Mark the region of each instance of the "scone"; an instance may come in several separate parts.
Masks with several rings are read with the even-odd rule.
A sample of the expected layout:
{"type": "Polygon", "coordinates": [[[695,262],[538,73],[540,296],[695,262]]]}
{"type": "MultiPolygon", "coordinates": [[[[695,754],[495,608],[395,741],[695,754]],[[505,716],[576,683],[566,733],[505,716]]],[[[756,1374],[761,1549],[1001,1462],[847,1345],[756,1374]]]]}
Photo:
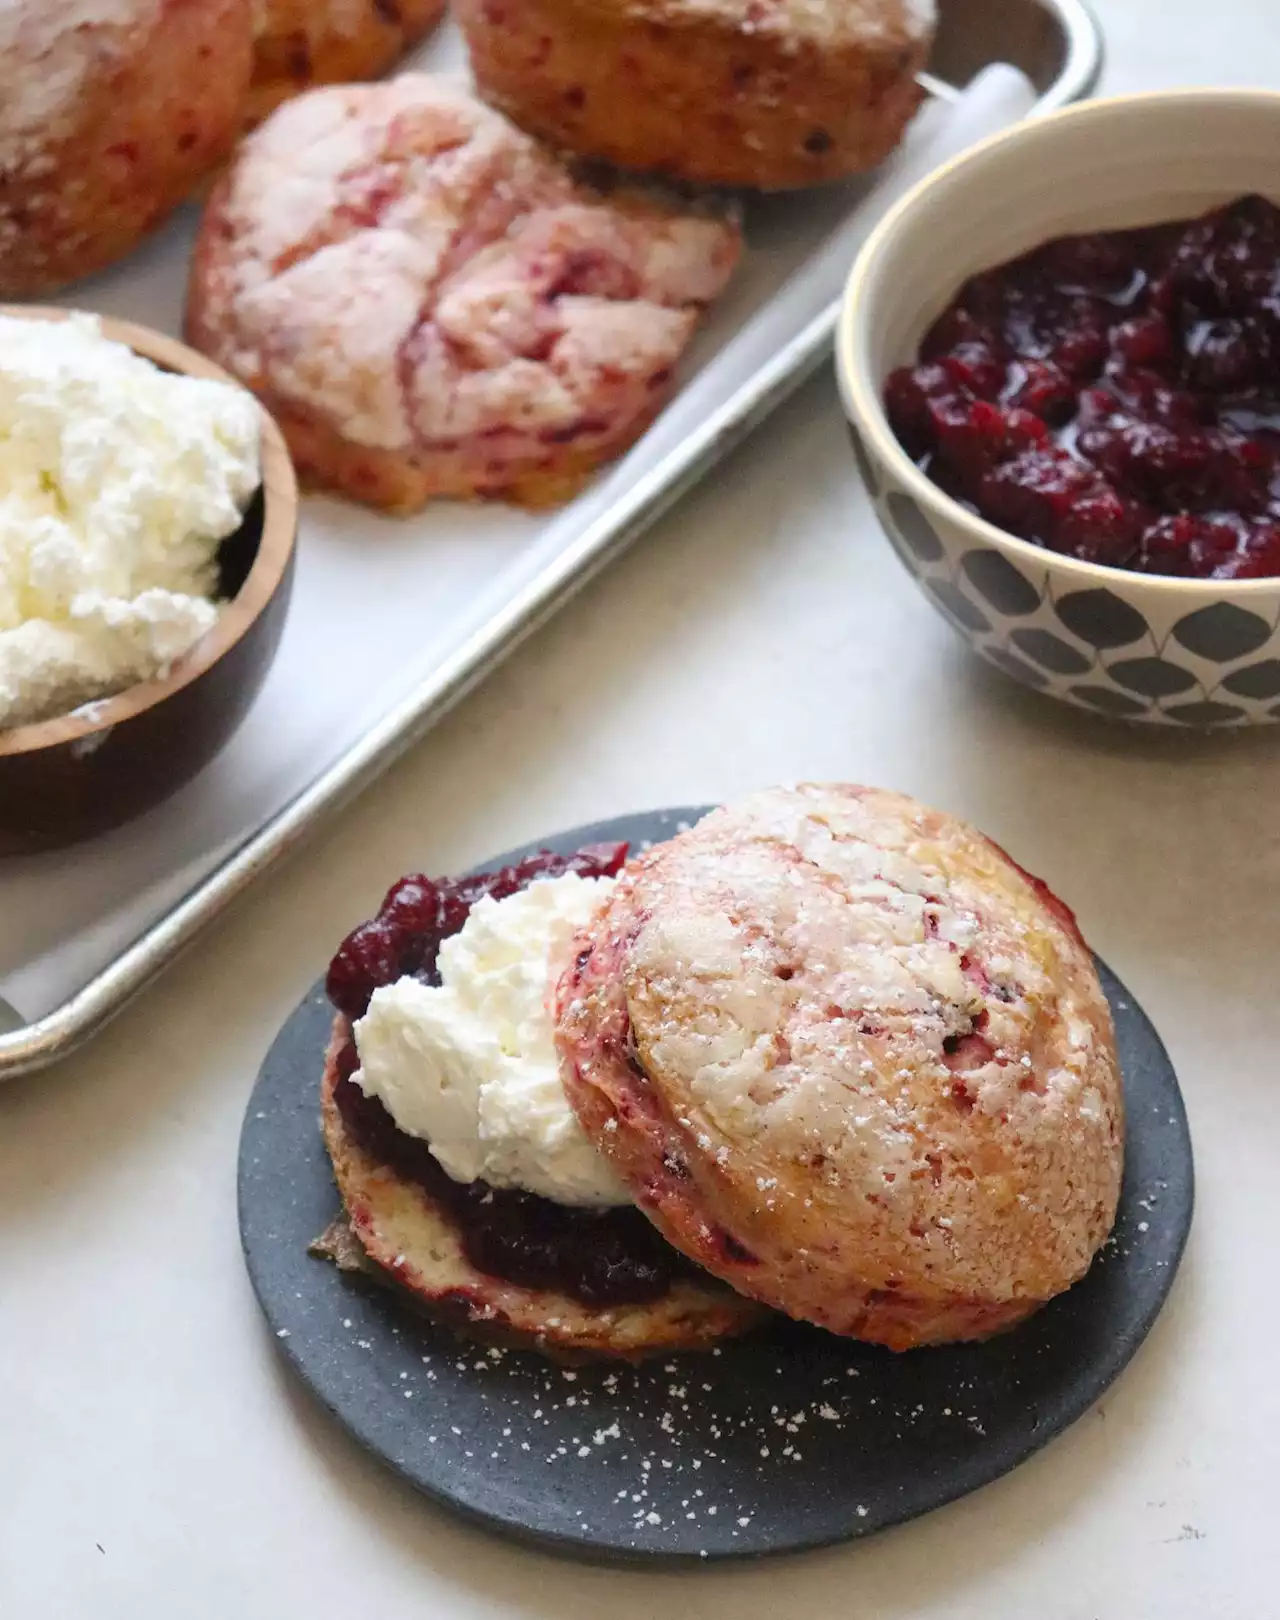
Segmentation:
{"type": "MultiPolygon", "coordinates": [[[[559,1086],[552,1036],[553,971],[544,951],[521,963],[499,908],[539,883],[544,923],[556,904],[593,905],[585,886],[598,883],[622,863],[625,845],[565,858],[544,855],[513,869],[459,885],[408,877],[392,888],[377,919],[353,932],[333,961],[327,987],[338,1010],[321,1080],[321,1127],[350,1229],[368,1262],[426,1311],[480,1335],[562,1356],[601,1355],[627,1358],[712,1344],[753,1327],[765,1314],[672,1249],[633,1206],[580,1132],[559,1086]],[[452,956],[478,951],[500,959],[479,968],[479,1000],[468,1003],[466,986],[448,976],[452,956]],[[502,1083],[482,1094],[481,1078],[466,1066],[499,1063],[502,1083]],[[437,1020],[412,1021],[412,1009],[434,999],[437,1020]],[[469,919],[476,904],[489,915],[478,934],[469,919]],[[576,889],[567,901],[552,895],[556,883],[576,889]],[[501,1019],[514,994],[516,1010],[509,1027],[501,1019]],[[540,1073],[538,1042],[545,1041],[545,1070],[540,1073]],[[471,1174],[488,1165],[493,1181],[471,1174]]],[[[343,1259],[343,1244],[328,1234],[320,1252],[343,1259]]]]}
{"type": "Polygon", "coordinates": [[[719,214],[670,207],[641,192],[602,196],[577,184],[565,166],[499,116],[442,78],[406,74],[385,84],[318,90],[283,106],[246,143],[209,202],[197,244],[188,298],[187,338],[255,390],[280,423],[301,474],[311,483],[390,510],[412,512],[434,497],[500,497],[538,506],[566,498],[600,464],[632,444],[671,391],[675,368],[707,304],[722,290],[740,254],[739,230],[719,214]]]}
{"type": "Polygon", "coordinates": [[[45,296],[118,260],[188,195],[227,154],[237,134],[251,67],[251,0],[10,0],[0,7],[0,298],[45,296]]]}
{"type": "Polygon", "coordinates": [[[922,97],[914,78],[926,60],[934,23],[932,0],[456,0],[454,10],[468,40],[476,82],[485,97],[530,132],[572,151],[695,183],[775,189],[812,185],[873,167],[894,148],[922,97]]]}
{"type": "Polygon", "coordinates": [[[1084,1275],[1113,1224],[1122,1174],[1123,1100],[1110,1014],[1089,954],[1068,911],[977,831],[901,796],[853,786],[811,786],[759,793],[635,861],[580,938],[559,990],[558,1035],[564,1084],[586,1131],[669,1241],[740,1291],[803,1320],[896,1349],[989,1335],[1013,1325],[1084,1275]]]}
{"type": "Polygon", "coordinates": [[[444,12],[444,0],[255,0],[255,32],[253,73],[246,106],[246,126],[259,124],[279,103],[317,85],[369,80],[380,77],[436,26],[444,12]]]}

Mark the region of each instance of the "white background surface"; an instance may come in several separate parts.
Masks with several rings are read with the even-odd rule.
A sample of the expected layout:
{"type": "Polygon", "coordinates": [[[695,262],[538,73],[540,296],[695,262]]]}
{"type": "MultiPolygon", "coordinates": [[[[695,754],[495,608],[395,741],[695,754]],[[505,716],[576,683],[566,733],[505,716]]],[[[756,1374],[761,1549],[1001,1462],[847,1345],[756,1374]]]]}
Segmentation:
{"type": "MultiPolygon", "coordinates": [[[[830,1620],[1271,1620],[1280,1434],[1275,1248],[1280,1215],[1276,968],[1280,953],[1280,734],[1195,742],[1116,731],[1021,693],[970,661],[907,580],[874,527],[851,465],[832,384],[823,377],[451,718],[322,841],[269,882],[88,1051],[59,1069],[0,1089],[0,1614],[7,1620],[473,1619],[630,1620],[795,1614],[830,1620]],[[950,1509],[857,1547],[756,1567],[666,1577],[590,1570],[511,1548],[436,1511],[370,1461],[288,1380],[257,1314],[237,1251],[233,1163],[242,1108],[263,1050],[337,938],[403,867],[456,868],[541,832],[638,806],[709,799],[795,776],[860,778],[902,788],[975,819],[1062,892],[1163,1031],[1188,1095],[1201,1184],[1196,1229],[1172,1302],[1134,1365],[1092,1415],[1013,1475],[950,1509]]],[[[1099,0],[1111,47],[1110,89],[1211,81],[1280,85],[1280,39],[1272,0],[1099,0]]]]}

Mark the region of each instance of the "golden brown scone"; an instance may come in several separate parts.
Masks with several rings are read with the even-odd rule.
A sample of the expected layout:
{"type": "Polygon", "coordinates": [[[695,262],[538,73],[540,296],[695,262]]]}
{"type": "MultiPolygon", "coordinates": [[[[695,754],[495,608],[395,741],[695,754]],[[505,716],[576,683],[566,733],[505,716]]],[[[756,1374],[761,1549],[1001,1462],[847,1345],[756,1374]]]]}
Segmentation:
{"type": "Polygon", "coordinates": [[[1083,1276],[1114,1221],[1122,1170],[1123,1098],[1108,1004],[1070,913],[977,831],[901,796],[847,785],[761,792],[641,857],[621,878],[560,984],[558,1039],[566,1088],[583,1125],[669,1241],[739,1290],[794,1316],[896,1349],[988,1335],[1011,1326],[1083,1276]]]}
{"type": "Polygon", "coordinates": [[[568,1293],[523,1287],[477,1270],[465,1253],[460,1232],[449,1211],[423,1189],[365,1151],[354,1138],[334,1099],[340,1079],[340,1058],[350,1038],[350,1023],[340,1015],[335,1021],[322,1081],[322,1130],[342,1200],[354,1232],[370,1259],[432,1314],[490,1339],[535,1347],[547,1353],[630,1358],[705,1347],[748,1331],[765,1317],[760,1308],[709,1277],[676,1279],[666,1293],[651,1302],[592,1308],[568,1293]]]}
{"type": "Polygon", "coordinates": [[[224,159],[236,136],[251,66],[251,0],[10,0],[0,8],[0,297],[41,297],[117,261],[196,188],[201,178],[224,159]]]}
{"type": "Polygon", "coordinates": [[[694,183],[779,189],[810,185],[874,167],[895,147],[922,97],[914,76],[925,63],[933,29],[933,0],[456,0],[454,9],[471,51],[473,73],[482,94],[530,132],[575,152],[694,183]]]}
{"type": "Polygon", "coordinates": [[[377,506],[408,513],[434,497],[499,497],[537,506],[566,497],[596,467],[633,443],[671,393],[676,367],[708,303],[723,289],[741,253],[738,227],[718,212],[668,205],[641,191],[603,195],[579,185],[566,166],[493,111],[442,77],[407,73],[386,83],[319,89],[283,106],[245,142],[209,201],[193,260],[187,310],[187,338],[249,386],[276,416],[304,479],[377,506]]]}
{"type": "Polygon", "coordinates": [[[246,107],[245,127],[255,126],[283,101],[317,85],[369,80],[380,77],[437,25],[445,8],[445,0],[255,0],[255,37],[253,74],[246,107]]]}

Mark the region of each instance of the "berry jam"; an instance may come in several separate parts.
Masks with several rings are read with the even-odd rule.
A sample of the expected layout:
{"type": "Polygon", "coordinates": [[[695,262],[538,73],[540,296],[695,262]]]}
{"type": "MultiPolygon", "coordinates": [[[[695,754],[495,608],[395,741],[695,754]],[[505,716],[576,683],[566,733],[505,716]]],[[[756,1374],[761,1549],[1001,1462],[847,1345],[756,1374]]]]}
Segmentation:
{"type": "Polygon", "coordinates": [[[1014,261],[971,278],[925,336],[916,365],[893,372],[885,386],[888,418],[902,445],[936,484],[971,510],[1016,536],[1083,561],[1156,574],[1227,580],[1280,576],[1280,209],[1260,196],[1247,196],[1196,220],[1053,240],[1014,261]]]}
{"type": "MultiPolygon", "coordinates": [[[[402,1132],[380,1100],[365,1095],[351,1077],[359,1063],[353,1040],[341,1052],[335,1103],[352,1137],[364,1151],[448,1209],[458,1227],[468,1260],[480,1271],[528,1288],[561,1290],[592,1308],[645,1302],[662,1297],[676,1279],[696,1270],[684,1257],[665,1243],[644,1216],[632,1208],[597,1211],[563,1206],[530,1193],[452,1181],[422,1140],[402,1132]]],[[[575,872],[584,877],[615,876],[627,856],[627,844],[587,846],[568,858],[545,850],[512,867],[460,880],[432,880],[418,874],[403,878],[388,891],[377,917],[353,930],[333,958],[325,985],[332,1004],[351,1020],[363,1015],[374,989],[408,973],[437,984],[436,960],[441,941],[461,929],[474,902],[486,894],[500,900],[539,878],[575,872]]]]}

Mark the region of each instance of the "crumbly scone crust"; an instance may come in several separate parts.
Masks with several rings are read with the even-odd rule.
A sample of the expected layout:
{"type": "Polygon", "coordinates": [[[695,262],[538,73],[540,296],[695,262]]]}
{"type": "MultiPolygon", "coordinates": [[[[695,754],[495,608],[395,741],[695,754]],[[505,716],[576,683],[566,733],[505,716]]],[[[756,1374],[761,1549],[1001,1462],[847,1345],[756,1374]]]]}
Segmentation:
{"type": "Polygon", "coordinates": [[[9,0],[0,15],[0,298],[45,296],[120,259],[224,160],[236,136],[251,66],[251,0],[9,0]]]}
{"type": "Polygon", "coordinates": [[[321,1128],[351,1227],[370,1260],[433,1314],[492,1340],[535,1347],[549,1354],[581,1354],[629,1359],[673,1351],[704,1348],[749,1330],[764,1318],[759,1307],[714,1282],[679,1281],[660,1300],[593,1310],[567,1294],[521,1287],[479,1272],[469,1263],[450,1215],[421,1189],[370,1157],[353,1141],[334,1102],[338,1058],[351,1033],[347,1020],[337,1017],[327,1053],[321,1091],[321,1128]]]}
{"type": "Polygon", "coordinates": [[[377,505],[410,512],[434,496],[500,496],[540,504],[561,495],[638,437],[671,391],[675,367],[707,304],[722,290],[741,252],[740,233],[722,211],[669,203],[634,188],[604,196],[577,183],[565,164],[445,78],[408,73],[383,84],[320,89],[283,106],[245,142],[209,201],[193,260],[187,312],[187,337],[253,389],[278,419],[304,479],[377,505]]]}
{"type": "Polygon", "coordinates": [[[761,792],[642,857],[623,875],[559,985],[558,1037],[566,1088],[583,1124],[668,1240],[738,1289],[792,1315],[895,1348],[987,1335],[1012,1325],[1083,1275],[1113,1224],[1122,1171],[1123,1099],[1110,1013],[1089,954],[1067,911],[975,829],[896,794],[841,785],[761,792]]]}
{"type": "Polygon", "coordinates": [[[246,105],[245,127],[257,126],[281,102],[318,85],[376,79],[387,72],[437,25],[445,9],[445,0],[255,0],[255,33],[253,74],[246,105]]]}
{"type": "Polygon", "coordinates": [[[810,185],[873,167],[893,149],[922,97],[914,77],[926,60],[934,23],[931,0],[599,0],[458,0],[454,8],[467,38],[476,81],[485,97],[530,131],[572,151],[695,183],[772,189],[810,185]]]}

